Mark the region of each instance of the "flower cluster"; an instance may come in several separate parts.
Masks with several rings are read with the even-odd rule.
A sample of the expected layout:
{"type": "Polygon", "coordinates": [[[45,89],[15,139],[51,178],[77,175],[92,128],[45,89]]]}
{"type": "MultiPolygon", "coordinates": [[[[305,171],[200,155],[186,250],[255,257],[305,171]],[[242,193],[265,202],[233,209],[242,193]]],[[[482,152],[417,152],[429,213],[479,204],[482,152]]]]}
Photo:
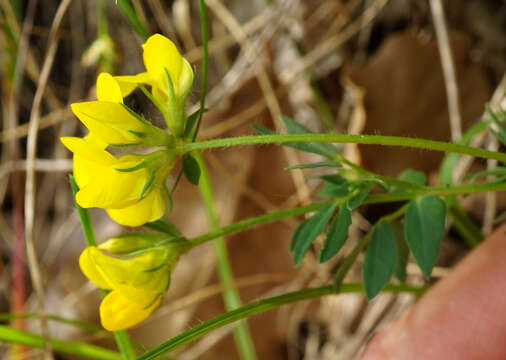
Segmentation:
{"type": "MultiPolygon", "coordinates": [[[[74,178],[79,189],[76,195],[76,203],[84,208],[96,207],[105,209],[111,218],[122,225],[136,227],[161,218],[166,213],[166,203],[171,200],[166,185],[166,180],[177,159],[173,149],[175,144],[183,140],[186,125],[185,102],[193,84],[194,74],[191,65],[182,57],[173,43],[163,36],[157,34],[150,37],[143,46],[143,56],[146,72],[130,76],[113,76],[104,72],[98,76],[96,86],[97,100],[71,104],[72,111],[89,130],[89,134],[83,138],[65,137],[60,140],[74,155],[74,178]],[[154,125],[124,104],[123,99],[139,87],[161,112],[167,125],[168,132],[154,125]],[[129,152],[119,157],[108,151],[108,147],[127,148],[159,148],[155,151],[135,153],[129,152]],[[149,93],[145,86],[151,87],[149,93]]],[[[102,326],[111,331],[130,327],[145,319],[159,304],[168,286],[171,272],[186,245],[180,240],[167,241],[156,236],[136,233],[132,236],[114,238],[98,246],[91,246],[84,250],[80,258],[80,265],[84,274],[99,287],[110,291],[105,297],[100,307],[102,326]],[[102,251],[121,256],[110,256],[102,251]]]]}

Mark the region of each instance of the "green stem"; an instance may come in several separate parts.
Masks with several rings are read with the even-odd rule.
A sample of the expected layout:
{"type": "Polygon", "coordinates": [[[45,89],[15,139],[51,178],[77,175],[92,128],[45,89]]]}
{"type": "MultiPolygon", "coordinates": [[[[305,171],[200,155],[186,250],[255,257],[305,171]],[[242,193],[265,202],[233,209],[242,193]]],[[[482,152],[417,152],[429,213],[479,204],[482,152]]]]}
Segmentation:
{"type": "Polygon", "coordinates": [[[146,27],[139,18],[136,13],[130,1],[131,0],[117,0],[116,2],[120,10],[127,19],[127,20],[141,38],[146,41],[149,36],[149,33],[146,27]]]}
{"type": "MultiPolygon", "coordinates": [[[[90,246],[97,246],[96,238],[95,238],[93,226],[91,218],[88,210],[83,208],[76,202],[75,205],[79,214],[86,242],[90,246]]],[[[120,351],[123,359],[128,360],[135,360],[135,354],[131,343],[127,333],[124,331],[115,331],[114,335],[118,348],[120,351]]],[[[73,193],[74,200],[79,188],[72,175],[69,176],[71,188],[73,193]]],[[[103,291],[104,297],[107,292],[103,291]]]]}
{"type": "MultiPolygon", "coordinates": [[[[217,260],[217,267],[221,283],[224,286],[223,297],[226,309],[231,310],[238,309],[241,305],[241,300],[235,284],[234,278],[229,259],[225,240],[223,236],[218,236],[214,241],[215,249],[217,260]]],[[[206,210],[211,230],[220,230],[219,220],[216,213],[214,195],[207,167],[205,162],[200,152],[195,152],[193,155],[199,164],[201,173],[199,183],[199,188],[206,210]]],[[[256,354],[254,346],[247,323],[243,322],[234,329],[234,337],[241,359],[250,360],[256,359],[256,354]]]]}
{"type": "MultiPolygon", "coordinates": [[[[61,323],[78,328],[92,334],[103,333],[107,333],[104,329],[94,324],[88,323],[77,319],[73,319],[64,317],[57,315],[47,314],[45,316],[47,320],[53,321],[61,323]]],[[[24,318],[34,318],[39,319],[43,316],[41,314],[32,312],[16,312],[14,313],[4,313],[0,314],[0,321],[3,322],[9,321],[13,319],[24,318]]]]}
{"type": "MultiPolygon", "coordinates": [[[[305,289],[268,298],[245,305],[237,309],[218,316],[202,323],[180,334],[152,349],[140,356],[137,360],[143,360],[154,359],[196,339],[209,333],[214,330],[239,320],[274,309],[280,306],[304,300],[312,299],[335,294],[334,286],[326,286],[322,287],[305,289]]],[[[418,296],[424,293],[426,287],[417,287],[406,285],[399,285],[387,284],[382,292],[397,293],[410,293],[418,296]]],[[[363,292],[363,284],[343,284],[340,289],[340,293],[354,293],[363,292]]]]}
{"type": "Polygon", "coordinates": [[[199,4],[201,24],[202,46],[203,51],[202,64],[201,96],[200,101],[200,107],[196,127],[192,137],[192,142],[194,142],[197,136],[205,109],[205,101],[207,90],[208,61],[208,35],[207,12],[207,8],[204,0],[199,0],[199,4]]]}
{"type": "MultiPolygon", "coordinates": [[[[101,360],[122,360],[122,356],[116,352],[82,342],[71,342],[52,338],[49,339],[52,349],[57,352],[64,353],[79,357],[84,357],[101,360]]],[[[45,344],[44,338],[42,336],[0,325],[0,342],[23,344],[31,347],[40,348],[44,348],[45,344]]]]}
{"type": "Polygon", "coordinates": [[[97,10],[97,24],[98,36],[109,36],[106,8],[105,0],[97,0],[96,4],[97,10]]]}
{"type": "MultiPolygon", "coordinates": [[[[194,247],[218,237],[246,230],[255,227],[291,217],[305,214],[309,212],[316,211],[321,209],[333,200],[310,204],[309,205],[281,210],[239,221],[230,225],[215,229],[205,234],[189,239],[191,246],[194,247]]],[[[417,196],[430,194],[440,196],[453,196],[457,194],[465,194],[481,192],[496,191],[506,190],[506,184],[488,183],[467,185],[448,187],[422,187],[417,191],[413,192],[370,195],[364,200],[363,204],[380,203],[403,201],[407,201],[417,196]]]]}
{"type": "Polygon", "coordinates": [[[331,134],[274,134],[272,135],[257,135],[215,139],[206,141],[186,143],[176,147],[175,150],[180,153],[185,153],[190,151],[226,147],[246,145],[261,144],[302,143],[306,142],[327,143],[350,143],[391,146],[398,146],[464,154],[487,159],[494,159],[502,162],[506,162],[506,154],[498,152],[489,151],[484,149],[455,144],[424,139],[391,136],[369,135],[331,134]]]}
{"type": "Polygon", "coordinates": [[[454,201],[447,201],[447,206],[448,214],[453,221],[454,226],[470,248],[476,247],[484,238],[484,236],[481,231],[473,222],[469,217],[461,208],[455,198],[448,198],[454,201]]]}

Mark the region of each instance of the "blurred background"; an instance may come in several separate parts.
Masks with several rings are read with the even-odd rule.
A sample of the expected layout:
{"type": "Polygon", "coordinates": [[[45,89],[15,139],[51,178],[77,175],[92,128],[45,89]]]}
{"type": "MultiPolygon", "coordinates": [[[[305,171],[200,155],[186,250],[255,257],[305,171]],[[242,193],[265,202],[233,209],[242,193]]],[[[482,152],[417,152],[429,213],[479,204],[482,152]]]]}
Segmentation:
{"type": "MultiPolygon", "coordinates": [[[[208,0],[210,37],[210,63],[207,108],[199,139],[253,134],[252,123],[283,131],[278,117],[284,113],[316,132],[341,132],[409,136],[448,141],[481,119],[486,101],[501,102],[506,88],[506,5],[503,0],[443,0],[444,14],[434,15],[427,0],[208,0]],[[458,96],[458,125],[450,121],[440,51],[451,50],[458,96]],[[448,32],[449,46],[437,42],[435,25],[439,21],[448,32]]],[[[128,1],[96,0],[0,0],[1,36],[0,44],[1,78],[0,255],[0,312],[40,312],[41,299],[46,313],[98,324],[99,290],[81,274],[77,259],[85,244],[67,180],[72,168],[71,155],[58,140],[60,136],[82,136],[86,131],[70,111],[69,103],[95,99],[94,83],[100,70],[120,75],[142,72],[142,36],[158,32],[172,39],[197,70],[196,84],[189,101],[188,112],[198,109],[202,55],[198,3],[194,0],[134,0],[128,1]],[[25,253],[25,239],[39,261],[38,270],[31,277],[25,253]],[[134,24],[125,16],[124,5],[129,3],[140,21],[134,24]],[[42,299],[34,294],[38,285],[42,299]]],[[[356,359],[372,335],[413,304],[414,297],[382,294],[371,302],[359,294],[328,297],[285,307],[251,318],[249,322],[259,359],[356,359]]],[[[205,152],[210,167],[221,224],[315,201],[314,191],[320,186],[319,172],[283,171],[286,166],[321,160],[316,156],[268,145],[205,152]]],[[[291,234],[301,219],[289,219],[227,237],[233,270],[244,302],[293,290],[329,283],[342,256],[319,266],[313,249],[301,265],[294,269],[288,249],[291,234]]],[[[162,305],[150,318],[130,332],[136,342],[148,348],[225,311],[216,272],[213,244],[207,244],[184,256],[173,274],[171,287],[162,305]]],[[[429,184],[438,184],[441,153],[383,147],[346,145],[340,147],[349,159],[378,174],[395,176],[408,167],[428,173],[429,184]]],[[[169,217],[187,237],[197,236],[209,230],[197,188],[182,179],[174,195],[174,211],[169,217]]],[[[224,327],[171,354],[172,359],[238,359],[230,327],[224,327]]],[[[493,215],[486,211],[488,201],[484,195],[467,197],[462,205],[476,223],[490,232],[495,217],[506,209],[506,194],[496,194],[493,215]]],[[[450,227],[431,283],[446,274],[468,250],[464,240],[450,227]]],[[[52,320],[48,327],[52,337],[85,341],[114,348],[110,335],[100,331],[94,333],[52,320]]],[[[383,205],[362,207],[354,215],[347,252],[376,219],[395,208],[383,205]]],[[[99,208],[92,211],[98,241],[124,231],[99,208]]],[[[127,104],[155,122],[161,119],[138,92],[127,99],[127,104]]],[[[40,333],[40,320],[28,319],[10,322],[26,330],[40,333]]],[[[418,268],[408,265],[408,283],[424,284],[418,268]]],[[[37,358],[41,350],[26,348],[17,358],[37,358]]],[[[360,266],[348,276],[351,281],[360,281],[360,266]]],[[[485,162],[473,162],[469,167],[475,171],[486,168],[485,162]]],[[[0,352],[6,359],[9,345],[0,343],[0,352]]],[[[478,146],[487,146],[485,137],[478,146]]]]}

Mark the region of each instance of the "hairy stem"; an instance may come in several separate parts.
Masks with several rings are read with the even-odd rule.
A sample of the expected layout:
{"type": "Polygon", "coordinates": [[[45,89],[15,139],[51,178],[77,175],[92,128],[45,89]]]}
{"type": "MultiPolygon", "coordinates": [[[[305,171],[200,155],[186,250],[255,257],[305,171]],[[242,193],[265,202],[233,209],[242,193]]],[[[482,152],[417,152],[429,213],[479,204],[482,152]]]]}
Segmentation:
{"type": "Polygon", "coordinates": [[[490,159],[506,162],[506,154],[467,146],[444,142],[423,139],[404,137],[372,135],[330,134],[275,134],[271,135],[257,135],[215,139],[206,141],[186,143],[176,147],[175,150],[180,153],[185,153],[190,151],[226,147],[246,145],[262,144],[302,143],[306,142],[329,143],[350,143],[407,147],[438,151],[466,154],[481,158],[490,159]]]}

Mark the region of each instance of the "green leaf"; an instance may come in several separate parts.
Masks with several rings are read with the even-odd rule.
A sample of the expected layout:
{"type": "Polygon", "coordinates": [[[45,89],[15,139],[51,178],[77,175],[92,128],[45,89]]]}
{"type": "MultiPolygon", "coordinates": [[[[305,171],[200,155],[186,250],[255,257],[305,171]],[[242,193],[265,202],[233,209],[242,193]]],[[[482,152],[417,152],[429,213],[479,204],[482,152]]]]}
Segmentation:
{"type": "Polygon", "coordinates": [[[152,172],[144,184],[138,199],[142,199],[144,196],[147,190],[150,188],[154,181],[155,177],[155,172],[152,172]]]}
{"type": "Polygon", "coordinates": [[[407,169],[401,173],[398,177],[398,179],[412,184],[419,185],[423,186],[426,185],[427,179],[426,174],[423,172],[411,169],[407,169]]]}
{"type": "Polygon", "coordinates": [[[334,211],[337,207],[337,203],[333,202],[327,205],[314,215],[300,224],[294,233],[292,238],[290,247],[294,254],[294,264],[297,265],[301,262],[315,238],[324,230],[334,211]]]}
{"type": "MultiPolygon", "coordinates": [[[[307,145],[305,151],[314,152],[327,157],[331,158],[337,153],[337,149],[331,144],[327,143],[302,143],[298,145],[307,145]]],[[[282,115],[281,118],[287,128],[288,132],[292,134],[310,134],[315,133],[310,130],[289,117],[282,115]]]]}
{"type": "Polygon", "coordinates": [[[191,184],[196,185],[198,185],[200,177],[200,168],[198,163],[193,156],[189,154],[185,154],[183,157],[182,162],[182,166],[183,172],[185,176],[191,184]]]}
{"type": "Polygon", "coordinates": [[[497,179],[502,179],[506,174],[506,167],[497,166],[495,168],[478,172],[470,175],[467,177],[470,177],[470,182],[474,182],[480,177],[486,176],[489,175],[500,175],[497,179]]]}
{"type": "Polygon", "coordinates": [[[391,276],[397,261],[397,251],[395,238],[391,227],[389,223],[383,220],[376,224],[372,236],[371,240],[366,251],[364,263],[362,269],[362,274],[366,295],[370,301],[378,294],[388,282],[391,276]]]}
{"type": "Polygon", "coordinates": [[[409,249],[406,243],[405,239],[402,224],[397,221],[391,224],[394,234],[397,246],[398,253],[397,254],[397,260],[394,272],[395,277],[402,283],[404,283],[406,278],[406,270],[409,258],[409,249]]]}
{"type": "Polygon", "coordinates": [[[349,191],[348,186],[347,184],[342,184],[338,185],[333,183],[327,183],[322,189],[318,191],[317,195],[320,197],[332,197],[339,198],[348,195],[349,191]]]}
{"type": "Polygon", "coordinates": [[[359,188],[359,190],[357,194],[347,201],[347,206],[350,211],[355,209],[362,204],[362,203],[368,195],[372,187],[372,183],[369,183],[359,188]]]}
{"type": "Polygon", "coordinates": [[[329,183],[332,183],[337,185],[346,184],[348,181],[342,176],[338,174],[327,174],[329,175],[324,175],[320,177],[323,180],[329,183]]]}
{"type": "Polygon", "coordinates": [[[319,262],[322,263],[326,262],[337,254],[344,244],[348,236],[348,231],[349,227],[352,222],[351,213],[349,209],[342,203],[338,214],[332,221],[319,257],[319,262]]]}
{"type": "MultiPolygon", "coordinates": [[[[449,185],[453,184],[453,178],[454,169],[457,163],[461,156],[461,154],[453,153],[447,153],[441,164],[439,175],[441,185],[449,185]]],[[[468,145],[475,136],[484,131],[488,128],[489,121],[482,121],[473,126],[463,134],[462,138],[456,144],[463,145],[468,145]]]]}
{"type": "Polygon", "coordinates": [[[147,223],[143,226],[155,231],[163,233],[177,238],[182,237],[182,234],[174,224],[165,218],[161,218],[153,222],[147,223]]]}
{"type": "Polygon", "coordinates": [[[341,167],[341,163],[340,163],[336,161],[325,161],[321,162],[313,163],[297,165],[284,168],[284,170],[305,169],[309,168],[328,167],[341,167]]]}
{"type": "MultiPolygon", "coordinates": [[[[283,143],[282,145],[294,148],[302,151],[314,153],[324,156],[330,159],[334,158],[334,157],[337,152],[336,148],[330,144],[326,143],[314,143],[310,142],[306,143],[291,143],[283,143]]],[[[268,135],[276,134],[276,132],[261,126],[257,125],[252,125],[254,130],[261,134],[268,135]]],[[[301,125],[294,122],[299,128],[306,129],[301,132],[293,132],[287,127],[290,132],[296,134],[313,133],[301,125]]]]}
{"type": "Polygon", "coordinates": [[[131,172],[139,170],[148,166],[149,163],[146,161],[141,161],[140,163],[132,167],[128,168],[115,168],[116,171],[123,172],[131,172]]]}
{"type": "Polygon", "coordinates": [[[436,196],[428,195],[411,201],[406,213],[404,230],[406,241],[415,259],[426,278],[429,278],[439,252],[442,239],[444,235],[446,210],[445,202],[436,196]]]}
{"type": "MultiPolygon", "coordinates": [[[[493,112],[488,104],[486,104],[485,107],[487,112],[491,118],[492,123],[496,126],[496,130],[491,126],[490,125],[489,129],[496,138],[504,145],[506,145],[506,128],[497,117],[495,113],[493,112]]],[[[506,118],[505,112],[501,109],[500,108],[501,115],[506,118]]]]}
{"type": "Polygon", "coordinates": [[[200,113],[200,109],[198,110],[197,110],[193,113],[187,117],[185,130],[184,133],[184,138],[187,139],[191,138],[192,136],[192,131],[198,118],[200,113]]]}

